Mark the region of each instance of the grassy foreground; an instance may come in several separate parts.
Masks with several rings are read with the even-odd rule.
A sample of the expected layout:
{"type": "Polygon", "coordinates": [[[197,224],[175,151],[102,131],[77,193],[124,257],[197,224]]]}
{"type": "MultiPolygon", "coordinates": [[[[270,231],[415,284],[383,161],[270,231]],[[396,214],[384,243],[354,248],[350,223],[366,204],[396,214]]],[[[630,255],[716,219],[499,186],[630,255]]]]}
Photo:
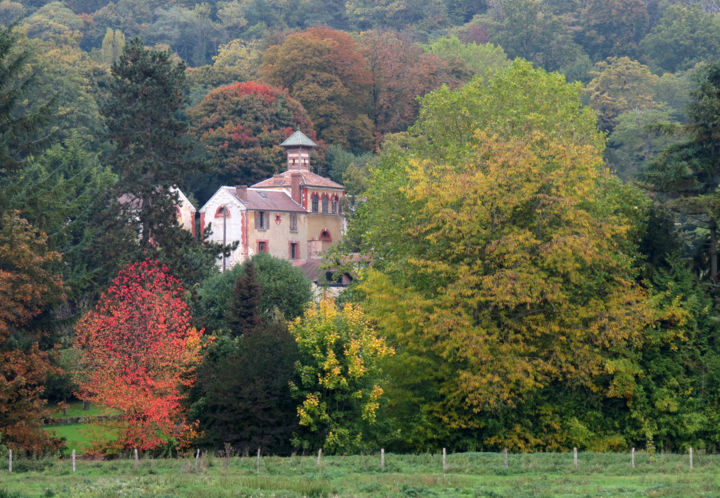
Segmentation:
{"type": "Polygon", "coordinates": [[[254,457],[224,459],[203,456],[196,467],[194,459],[141,459],[137,470],[130,459],[101,462],[77,460],[77,473],[72,473],[70,459],[34,462],[19,460],[15,465],[17,471],[9,475],[6,466],[0,467],[0,498],[27,496],[193,496],[201,497],[230,496],[511,496],[720,496],[720,455],[695,455],[693,471],[689,471],[688,456],[670,454],[650,456],[641,452],[636,455],[636,469],[631,469],[629,454],[608,454],[580,453],[578,469],[574,469],[571,454],[526,454],[509,456],[509,468],[505,470],[501,453],[466,453],[447,455],[447,472],[443,475],[441,455],[386,455],[385,471],[381,471],[379,455],[323,457],[318,467],[316,457],[263,457],[259,475],[254,457]]]}

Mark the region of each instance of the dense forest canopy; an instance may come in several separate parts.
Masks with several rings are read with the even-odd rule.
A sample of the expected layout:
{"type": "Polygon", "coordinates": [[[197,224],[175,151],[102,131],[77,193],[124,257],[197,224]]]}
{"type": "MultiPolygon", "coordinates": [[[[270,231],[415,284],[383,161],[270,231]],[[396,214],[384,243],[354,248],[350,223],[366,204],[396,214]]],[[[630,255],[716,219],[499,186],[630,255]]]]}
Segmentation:
{"type": "Polygon", "coordinates": [[[594,450],[720,448],[720,293],[718,260],[720,117],[720,3],[713,0],[176,0],[0,0],[0,406],[0,447],[53,452],[63,444],[40,430],[48,404],[80,398],[125,409],[123,428],[142,417],[138,430],[121,434],[118,445],[179,449],[190,440],[205,447],[262,445],[274,453],[319,449],[342,453],[382,447],[402,451],[434,450],[441,443],[455,449],[558,450],[575,446],[594,450]],[[297,128],[318,143],[312,157],[314,171],[346,186],[347,235],[332,255],[358,278],[338,299],[313,303],[309,282],[292,264],[261,255],[222,274],[214,262],[230,250],[179,227],[174,218],[179,189],[200,206],[222,185],[252,184],[285,168],[280,143],[297,128]],[[109,350],[103,334],[115,326],[129,343],[148,341],[159,350],[175,351],[146,330],[156,324],[188,345],[169,370],[118,343],[133,361],[134,376],[98,367],[109,350]],[[138,406],[124,406],[112,374],[131,387],[161,386],[138,406]]]}

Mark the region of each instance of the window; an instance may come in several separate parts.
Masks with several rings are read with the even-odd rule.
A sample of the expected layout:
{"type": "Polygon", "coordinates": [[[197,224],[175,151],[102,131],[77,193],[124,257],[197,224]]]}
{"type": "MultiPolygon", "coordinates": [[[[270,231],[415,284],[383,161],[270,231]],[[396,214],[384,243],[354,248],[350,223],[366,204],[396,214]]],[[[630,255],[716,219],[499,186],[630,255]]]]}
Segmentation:
{"type": "Polygon", "coordinates": [[[319,211],[318,207],[319,199],[318,194],[313,194],[311,198],[312,200],[312,212],[316,213],[319,211]]]}
{"type": "Polygon", "coordinates": [[[258,241],[257,244],[257,252],[260,253],[265,252],[266,254],[269,250],[269,245],[267,241],[258,241]]]}
{"type": "Polygon", "coordinates": [[[255,215],[255,221],[256,229],[261,230],[267,230],[269,223],[268,213],[262,211],[258,211],[255,215]]]}
{"type": "Polygon", "coordinates": [[[320,239],[318,240],[325,241],[332,241],[331,235],[330,234],[328,230],[323,230],[320,235],[320,239]]]}
{"type": "Polygon", "coordinates": [[[331,213],[333,214],[337,213],[338,205],[338,198],[337,196],[333,196],[332,202],[331,213]]]}
{"type": "Polygon", "coordinates": [[[290,231],[293,232],[297,232],[298,228],[297,227],[297,214],[295,213],[291,213],[290,216],[290,231]]]}
{"type": "Polygon", "coordinates": [[[226,206],[222,206],[218,207],[215,214],[215,218],[220,218],[225,217],[229,218],[230,217],[230,213],[226,206]]]}
{"type": "Polygon", "coordinates": [[[290,242],[289,245],[289,255],[291,260],[294,260],[299,258],[299,244],[296,242],[290,242]]]}
{"type": "Polygon", "coordinates": [[[322,212],[324,213],[328,213],[329,211],[329,200],[327,196],[323,196],[322,201],[322,212]]]}

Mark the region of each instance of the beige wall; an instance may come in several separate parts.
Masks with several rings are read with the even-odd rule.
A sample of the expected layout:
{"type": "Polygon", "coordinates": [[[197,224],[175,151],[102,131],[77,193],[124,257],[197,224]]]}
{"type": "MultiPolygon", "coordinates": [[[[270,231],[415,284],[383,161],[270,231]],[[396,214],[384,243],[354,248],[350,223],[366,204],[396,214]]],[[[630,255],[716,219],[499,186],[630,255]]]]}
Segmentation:
{"type": "Polygon", "coordinates": [[[249,213],[249,252],[251,257],[257,252],[258,242],[262,240],[268,242],[269,250],[270,255],[283,259],[289,259],[289,244],[291,241],[299,243],[299,254],[297,259],[307,259],[307,250],[306,246],[307,236],[306,223],[305,219],[307,215],[303,213],[297,213],[298,223],[298,231],[290,232],[290,213],[270,211],[266,212],[269,219],[268,228],[264,230],[258,229],[255,225],[256,219],[253,211],[249,213]],[[280,223],[276,223],[276,217],[279,217],[280,223]]]}

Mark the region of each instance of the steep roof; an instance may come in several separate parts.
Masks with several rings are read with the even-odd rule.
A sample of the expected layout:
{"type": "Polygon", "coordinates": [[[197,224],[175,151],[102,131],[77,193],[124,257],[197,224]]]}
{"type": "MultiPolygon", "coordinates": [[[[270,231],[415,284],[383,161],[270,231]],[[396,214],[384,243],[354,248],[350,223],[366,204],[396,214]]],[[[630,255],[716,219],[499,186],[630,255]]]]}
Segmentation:
{"type": "Polygon", "coordinates": [[[238,200],[244,203],[249,210],[268,211],[301,212],[305,212],[305,210],[283,191],[261,191],[250,189],[247,190],[247,201],[243,201],[238,195],[235,187],[222,187],[229,190],[238,200]]]}
{"type": "Polygon", "coordinates": [[[313,187],[330,188],[335,189],[344,190],[344,186],[329,179],[306,170],[288,170],[253,185],[252,188],[264,188],[291,187],[292,174],[298,174],[302,176],[302,184],[306,186],[313,187]]]}
{"type": "Polygon", "coordinates": [[[317,144],[314,142],[303,133],[301,131],[297,130],[280,145],[283,147],[295,147],[299,146],[310,147],[317,147],[317,144]]]}

